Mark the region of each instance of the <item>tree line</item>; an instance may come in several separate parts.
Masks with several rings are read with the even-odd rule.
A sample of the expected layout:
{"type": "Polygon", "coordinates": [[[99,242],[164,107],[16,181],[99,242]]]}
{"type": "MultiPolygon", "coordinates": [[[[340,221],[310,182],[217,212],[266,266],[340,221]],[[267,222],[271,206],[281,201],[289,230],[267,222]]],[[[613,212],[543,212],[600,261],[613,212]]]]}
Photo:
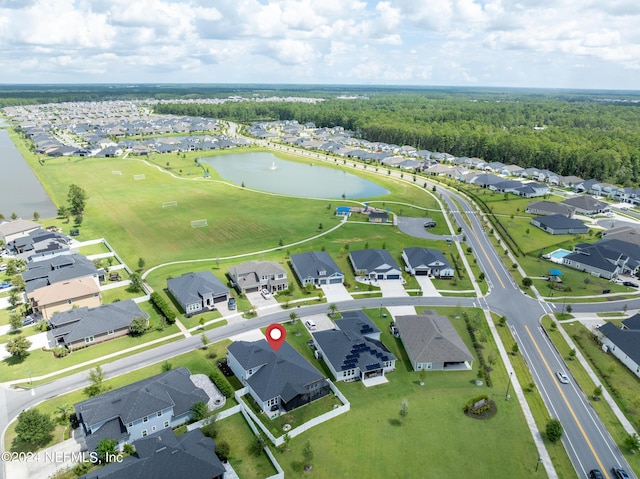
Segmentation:
{"type": "Polygon", "coordinates": [[[486,94],[477,98],[470,94],[440,94],[428,95],[410,91],[375,94],[364,100],[349,100],[331,99],[317,104],[273,102],[229,102],[221,104],[162,104],[155,107],[156,113],[199,116],[227,119],[244,123],[269,120],[296,120],[301,123],[313,122],[318,127],[340,126],[355,132],[359,138],[399,145],[410,145],[420,149],[450,153],[456,156],[480,157],[484,160],[552,170],[561,175],[572,175],[631,186],[637,185],[640,178],[640,110],[636,103],[596,100],[585,95],[563,97],[502,95],[494,98],[486,94]]]}

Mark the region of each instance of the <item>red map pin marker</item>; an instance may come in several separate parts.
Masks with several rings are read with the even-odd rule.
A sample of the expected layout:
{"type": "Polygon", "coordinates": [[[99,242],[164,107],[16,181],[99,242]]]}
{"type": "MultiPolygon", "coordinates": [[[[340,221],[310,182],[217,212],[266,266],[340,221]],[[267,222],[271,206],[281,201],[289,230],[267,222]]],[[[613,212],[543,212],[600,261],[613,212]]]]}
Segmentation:
{"type": "Polygon", "coordinates": [[[286,329],[282,325],[278,324],[272,324],[267,327],[266,332],[266,340],[276,353],[285,340],[286,336],[286,329]]]}

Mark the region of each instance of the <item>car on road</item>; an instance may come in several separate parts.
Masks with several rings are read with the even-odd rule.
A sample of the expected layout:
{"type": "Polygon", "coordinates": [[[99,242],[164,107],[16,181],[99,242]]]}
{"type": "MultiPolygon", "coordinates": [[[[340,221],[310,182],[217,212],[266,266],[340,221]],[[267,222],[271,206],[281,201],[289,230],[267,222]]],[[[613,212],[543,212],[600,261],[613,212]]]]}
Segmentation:
{"type": "Polygon", "coordinates": [[[589,472],[589,479],[604,479],[604,477],[602,473],[599,469],[594,469],[589,472]]]}
{"type": "Polygon", "coordinates": [[[264,299],[268,299],[271,298],[271,293],[266,289],[262,289],[261,292],[261,294],[264,299]]]}
{"type": "Polygon", "coordinates": [[[613,466],[611,470],[614,478],[619,479],[630,479],[630,477],[625,470],[617,466],[613,466]]]}
{"type": "Polygon", "coordinates": [[[621,283],[625,286],[633,287],[638,288],[638,284],[635,283],[630,281],[624,281],[621,283]]]}
{"type": "Polygon", "coordinates": [[[305,324],[307,328],[311,331],[315,331],[316,329],[316,325],[314,321],[309,319],[307,320],[306,320],[304,324],[305,324]]]}
{"type": "Polygon", "coordinates": [[[557,371],[556,374],[558,378],[559,381],[564,384],[568,384],[569,382],[569,377],[562,371],[557,371]]]}
{"type": "Polygon", "coordinates": [[[2,281],[4,282],[0,282],[0,289],[3,289],[8,288],[12,286],[12,283],[9,281],[2,281]]]}

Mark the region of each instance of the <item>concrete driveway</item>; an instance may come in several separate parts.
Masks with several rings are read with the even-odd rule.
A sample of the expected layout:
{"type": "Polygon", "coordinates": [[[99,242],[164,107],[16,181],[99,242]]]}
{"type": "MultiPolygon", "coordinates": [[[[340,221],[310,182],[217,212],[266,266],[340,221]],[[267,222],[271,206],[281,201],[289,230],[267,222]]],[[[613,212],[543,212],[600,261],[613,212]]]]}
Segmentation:
{"type": "Polygon", "coordinates": [[[442,295],[438,291],[433,284],[432,279],[425,275],[417,275],[415,277],[421,288],[423,296],[434,297],[438,297],[442,295]]]}
{"type": "Polygon", "coordinates": [[[275,308],[281,309],[281,308],[277,300],[272,296],[266,299],[262,296],[260,292],[251,292],[246,294],[247,298],[256,309],[258,313],[268,307],[269,312],[273,312],[275,308]]]}
{"type": "Polygon", "coordinates": [[[59,471],[72,466],[79,462],[82,456],[80,451],[82,446],[74,439],[70,439],[41,451],[40,451],[31,459],[23,461],[14,461],[5,463],[6,478],[17,479],[47,478],[59,471]]]}
{"type": "Polygon", "coordinates": [[[331,284],[329,285],[321,285],[322,290],[328,303],[332,303],[336,302],[352,300],[353,299],[343,284],[331,284]]]}
{"type": "MultiPolygon", "coordinates": [[[[47,332],[41,332],[27,337],[30,342],[32,343],[28,350],[31,351],[40,349],[44,347],[49,348],[50,346],[47,339],[47,332]]],[[[4,346],[4,342],[0,347],[0,360],[10,357],[10,355],[4,346]]]]}
{"type": "MultiPolygon", "coordinates": [[[[309,320],[313,321],[316,325],[315,331],[309,331],[314,332],[334,329],[334,324],[332,320],[325,314],[317,314],[315,315],[305,316],[299,319],[304,323],[309,320]]],[[[305,324],[305,328],[309,329],[305,324]]]]}
{"type": "Polygon", "coordinates": [[[380,287],[383,297],[404,297],[409,296],[408,292],[405,289],[402,281],[398,280],[381,280],[375,284],[380,287]]]}

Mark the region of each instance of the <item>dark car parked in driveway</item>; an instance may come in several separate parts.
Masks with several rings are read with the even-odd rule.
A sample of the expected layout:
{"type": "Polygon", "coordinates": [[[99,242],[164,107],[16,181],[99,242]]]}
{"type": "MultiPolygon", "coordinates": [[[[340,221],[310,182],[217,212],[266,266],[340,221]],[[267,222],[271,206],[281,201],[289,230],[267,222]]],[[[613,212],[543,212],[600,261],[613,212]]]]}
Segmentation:
{"type": "Polygon", "coordinates": [[[33,324],[37,321],[34,320],[36,319],[31,316],[26,316],[22,321],[22,325],[25,326],[33,324]]]}
{"type": "Polygon", "coordinates": [[[623,284],[625,286],[633,287],[637,288],[638,286],[639,285],[635,283],[630,281],[623,281],[622,285],[623,284]]]}

